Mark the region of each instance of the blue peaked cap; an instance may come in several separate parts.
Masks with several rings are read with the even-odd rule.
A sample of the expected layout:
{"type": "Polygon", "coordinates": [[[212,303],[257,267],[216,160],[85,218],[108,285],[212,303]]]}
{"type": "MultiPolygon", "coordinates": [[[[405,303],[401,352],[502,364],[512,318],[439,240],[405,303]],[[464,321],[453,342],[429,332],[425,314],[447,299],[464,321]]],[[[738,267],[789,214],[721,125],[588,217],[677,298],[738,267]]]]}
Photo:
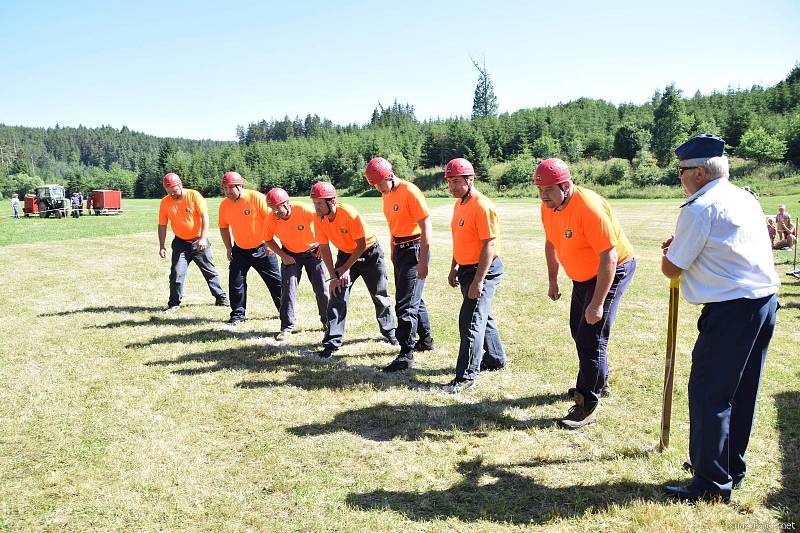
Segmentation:
{"type": "Polygon", "coordinates": [[[684,143],[675,149],[675,153],[680,161],[702,158],[718,157],[723,155],[724,151],[725,141],[719,136],[712,134],[701,134],[684,143]]]}

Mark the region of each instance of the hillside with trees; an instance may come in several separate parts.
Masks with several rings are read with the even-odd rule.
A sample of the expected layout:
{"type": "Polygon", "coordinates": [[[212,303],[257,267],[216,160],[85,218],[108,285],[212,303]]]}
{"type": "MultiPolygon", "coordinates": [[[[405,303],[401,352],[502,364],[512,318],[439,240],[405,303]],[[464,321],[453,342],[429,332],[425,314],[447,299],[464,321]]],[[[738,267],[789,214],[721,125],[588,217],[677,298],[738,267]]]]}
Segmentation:
{"type": "Polygon", "coordinates": [[[366,124],[337,125],[317,115],[256,122],[236,128],[238,142],[160,138],[127,129],[71,127],[38,128],[0,125],[0,194],[7,198],[13,192],[26,193],[38,184],[56,182],[72,190],[119,187],[127,197],[162,197],[161,178],[167,170],[179,173],[187,185],[209,196],[221,195],[219,178],[225,170],[239,171],[253,188],[283,187],[293,194],[306,194],[312,182],[323,178],[354,195],[367,189],[362,173],[368,159],[379,154],[392,161],[398,175],[416,180],[425,188],[437,186],[436,173],[452,157],[466,157],[474,163],[481,178],[500,191],[522,191],[528,184],[537,159],[557,155],[574,164],[576,179],[606,186],[625,184],[630,188],[677,184],[673,147],[700,132],[717,133],[727,140],[728,152],[749,162],[748,169],[768,168],[768,179],[797,175],[800,160],[800,65],[794,67],[783,81],[769,88],[755,86],[687,97],[672,85],[656,91],[649,102],[617,104],[585,98],[561,104],[497,114],[497,101],[486,66],[473,61],[479,73],[471,116],[419,121],[412,105],[395,102],[387,107],[377,106],[366,124]]]}

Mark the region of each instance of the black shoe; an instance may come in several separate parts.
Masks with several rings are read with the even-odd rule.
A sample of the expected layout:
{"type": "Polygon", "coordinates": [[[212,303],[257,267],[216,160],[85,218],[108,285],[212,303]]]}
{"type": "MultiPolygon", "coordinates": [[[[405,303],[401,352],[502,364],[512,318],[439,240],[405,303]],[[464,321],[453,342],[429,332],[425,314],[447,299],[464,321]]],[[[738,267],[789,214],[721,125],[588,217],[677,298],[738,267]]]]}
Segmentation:
{"type": "MultiPolygon", "coordinates": [[[[600,393],[600,398],[609,398],[611,395],[611,391],[610,387],[607,382],[603,386],[600,393]]],[[[567,397],[571,400],[575,400],[575,394],[577,390],[576,388],[569,388],[568,390],[567,397]]]]}
{"type": "Polygon", "coordinates": [[[566,416],[558,421],[560,426],[567,429],[576,429],[595,423],[595,413],[597,405],[596,405],[590,409],[588,409],[581,405],[576,404],[571,407],[566,416]]]}
{"type": "Polygon", "coordinates": [[[391,334],[392,335],[384,335],[384,342],[386,342],[391,345],[395,346],[399,345],[399,343],[395,335],[391,334]]]}
{"type": "Polygon", "coordinates": [[[664,491],[668,498],[674,499],[680,501],[693,503],[698,501],[730,503],[730,492],[715,492],[705,491],[691,486],[691,484],[684,486],[665,486],[664,491]]]}
{"type": "Polygon", "coordinates": [[[338,348],[330,347],[324,347],[323,349],[316,353],[320,359],[326,360],[330,360],[333,356],[333,353],[338,350],[338,348]]]}
{"type": "Polygon", "coordinates": [[[164,311],[165,314],[173,314],[179,310],[180,308],[180,304],[176,304],[178,305],[174,305],[167,307],[164,311]]]}
{"type": "MultiPolygon", "coordinates": [[[[691,475],[695,476],[695,470],[690,460],[686,460],[682,465],[683,470],[691,475]]],[[[740,488],[744,478],[744,476],[733,482],[732,487],[734,490],[740,488]]]]}
{"type": "Polygon", "coordinates": [[[500,365],[494,364],[490,365],[486,364],[482,359],[482,361],[480,365],[480,371],[498,371],[502,370],[507,367],[505,363],[504,363],[500,365]]]}
{"type": "Polygon", "coordinates": [[[432,338],[425,341],[419,338],[415,344],[415,351],[420,352],[431,351],[435,349],[434,340],[432,338]]]}
{"type": "Polygon", "coordinates": [[[224,296],[223,297],[217,298],[215,302],[215,306],[224,307],[226,307],[230,306],[230,302],[228,298],[229,297],[224,296]]]}
{"type": "Polygon", "coordinates": [[[231,326],[237,326],[245,322],[245,318],[241,317],[231,317],[228,321],[224,322],[228,325],[231,326]]]}
{"type": "Polygon", "coordinates": [[[448,394],[460,394],[458,393],[474,390],[476,386],[476,380],[467,379],[463,378],[455,378],[450,382],[442,387],[442,391],[448,394]]]}
{"type": "Polygon", "coordinates": [[[390,363],[390,364],[383,368],[382,371],[388,373],[409,370],[414,368],[414,362],[413,358],[403,357],[399,356],[390,363]]]}

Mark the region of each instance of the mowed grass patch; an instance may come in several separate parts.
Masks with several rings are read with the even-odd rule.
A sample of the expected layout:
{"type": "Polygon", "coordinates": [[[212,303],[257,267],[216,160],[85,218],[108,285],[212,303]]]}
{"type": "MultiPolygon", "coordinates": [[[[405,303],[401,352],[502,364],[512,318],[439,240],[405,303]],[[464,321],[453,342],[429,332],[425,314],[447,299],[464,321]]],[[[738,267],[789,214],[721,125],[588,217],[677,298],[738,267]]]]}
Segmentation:
{"type": "MultiPolygon", "coordinates": [[[[65,244],[22,242],[0,248],[3,356],[0,365],[0,473],[4,494],[0,504],[0,526],[10,529],[403,530],[500,530],[531,526],[564,529],[726,529],[754,523],[775,527],[778,521],[798,521],[800,368],[796,339],[800,305],[800,282],[785,276],[787,251],[776,256],[783,284],[777,331],[768,358],[748,460],[748,476],[731,505],[676,505],[662,499],[662,484],[687,479],[679,466],[687,457],[688,423],[686,383],[699,308],[681,302],[671,448],[663,454],[654,453],[660,418],[668,289],[659,271],[660,243],[673,229],[680,200],[611,202],[636,248],[638,266],[634,281],[623,300],[610,347],[612,397],[602,403],[597,424],[575,433],[558,429],[554,421],[569,409],[564,392],[573,384],[578,365],[568,327],[570,281],[561,278],[562,300],[549,302],[538,205],[532,201],[498,200],[502,224],[502,257],[507,269],[493,307],[511,362],[507,371],[481,374],[477,391],[449,398],[434,389],[452,378],[458,342],[457,317],[461,293],[445,284],[450,261],[450,200],[431,201],[434,227],[433,263],[425,291],[438,349],[418,356],[418,369],[404,376],[379,373],[396,351],[381,341],[370,299],[360,281],[353,291],[344,346],[332,363],[319,362],[313,354],[322,338],[309,282],[300,281],[298,332],[284,345],[272,340],[280,325],[266,288],[255,273],[249,274],[248,321],[236,331],[223,326],[230,310],[216,307],[198,270],[190,266],[184,305],[176,315],[164,315],[169,263],[157,257],[155,201],[141,201],[142,213],[127,212],[116,220],[141,219],[141,232],[132,221],[121,235],[77,235],[65,244]]],[[[377,198],[344,199],[358,207],[386,246],[389,240],[377,198]]],[[[39,220],[41,233],[20,235],[20,241],[50,237],[71,221],[39,220]]],[[[210,233],[218,267],[226,280],[227,264],[216,228],[210,233]]]]}

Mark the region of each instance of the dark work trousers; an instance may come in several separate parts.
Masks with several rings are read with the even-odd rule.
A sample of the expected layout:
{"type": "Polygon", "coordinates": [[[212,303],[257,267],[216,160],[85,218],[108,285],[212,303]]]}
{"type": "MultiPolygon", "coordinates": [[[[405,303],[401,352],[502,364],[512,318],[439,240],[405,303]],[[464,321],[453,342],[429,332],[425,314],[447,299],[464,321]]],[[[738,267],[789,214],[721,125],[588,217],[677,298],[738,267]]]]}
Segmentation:
{"type": "Polygon", "coordinates": [[[769,344],[772,337],[776,321],[777,299],[775,295],[755,299],[741,299],[705,304],[697,323],[699,334],[692,353],[692,363],[688,386],[690,425],[689,449],[691,462],[695,471],[692,485],[702,490],[729,494],[733,484],[745,478],[745,454],[754,420],[758,391],[769,344]]]}
{"type": "MultiPolygon", "coordinates": [[[[377,319],[381,333],[385,336],[395,336],[395,327],[391,312],[391,300],[388,293],[387,266],[381,246],[377,241],[373,246],[366,250],[350,269],[350,285],[344,289],[335,291],[330,295],[327,313],[328,330],[323,340],[323,348],[337,349],[342,345],[349,299],[352,286],[358,278],[362,277],[374,304],[377,319]]],[[[336,269],[347,261],[350,255],[339,250],[335,265],[336,269]]]]}
{"type": "Polygon", "coordinates": [[[482,361],[488,367],[501,367],[506,365],[506,356],[495,320],[491,317],[491,307],[493,298],[504,271],[504,266],[499,257],[495,257],[485,277],[483,290],[478,299],[468,299],[468,290],[476,274],[478,265],[458,265],[458,279],[463,298],[459,316],[460,345],[456,368],[456,378],[477,379],[482,361]]]}
{"type": "Polygon", "coordinates": [[[243,249],[234,244],[232,248],[232,259],[229,266],[229,287],[231,307],[231,318],[245,318],[247,295],[247,272],[252,267],[257,271],[265,283],[270,293],[276,309],[280,311],[281,293],[281,278],[276,253],[267,253],[267,249],[264,244],[252,249],[243,249]]]}
{"type": "Polygon", "coordinates": [[[591,409],[599,402],[601,390],[608,374],[607,347],[612,326],[615,320],[620,300],[632,279],[636,268],[636,260],[632,257],[629,261],[616,267],[612,284],[603,303],[603,317],[596,323],[591,325],[586,322],[585,312],[592,299],[597,281],[597,277],[581,282],[573,282],[570,315],[570,330],[577,349],[579,363],[579,370],[576,382],[576,388],[583,396],[585,408],[591,409]]]}
{"type": "Polygon", "coordinates": [[[393,259],[396,295],[395,313],[397,318],[397,325],[396,336],[401,347],[400,356],[409,358],[413,356],[417,333],[420,339],[430,344],[431,340],[431,328],[428,313],[422,297],[425,280],[417,278],[417,269],[420,247],[420,240],[394,245],[393,259]]]}
{"type": "Polygon", "coordinates": [[[315,294],[320,320],[324,327],[327,323],[328,287],[326,280],[328,276],[327,270],[322,261],[316,257],[311,250],[300,253],[294,253],[283,247],[283,251],[294,259],[295,264],[288,264],[282,263],[281,268],[282,285],[280,307],[281,330],[292,330],[295,323],[295,305],[298,285],[304,268],[310,281],[315,294]]]}
{"type": "Polygon", "coordinates": [[[171,269],[169,278],[170,292],[168,307],[177,306],[181,304],[184,288],[184,284],[190,262],[194,262],[201,271],[213,296],[218,300],[225,297],[225,293],[221,285],[221,280],[213,261],[210,243],[207,239],[207,245],[204,251],[198,251],[197,246],[197,241],[187,241],[174,237],[171,244],[171,269]]]}

